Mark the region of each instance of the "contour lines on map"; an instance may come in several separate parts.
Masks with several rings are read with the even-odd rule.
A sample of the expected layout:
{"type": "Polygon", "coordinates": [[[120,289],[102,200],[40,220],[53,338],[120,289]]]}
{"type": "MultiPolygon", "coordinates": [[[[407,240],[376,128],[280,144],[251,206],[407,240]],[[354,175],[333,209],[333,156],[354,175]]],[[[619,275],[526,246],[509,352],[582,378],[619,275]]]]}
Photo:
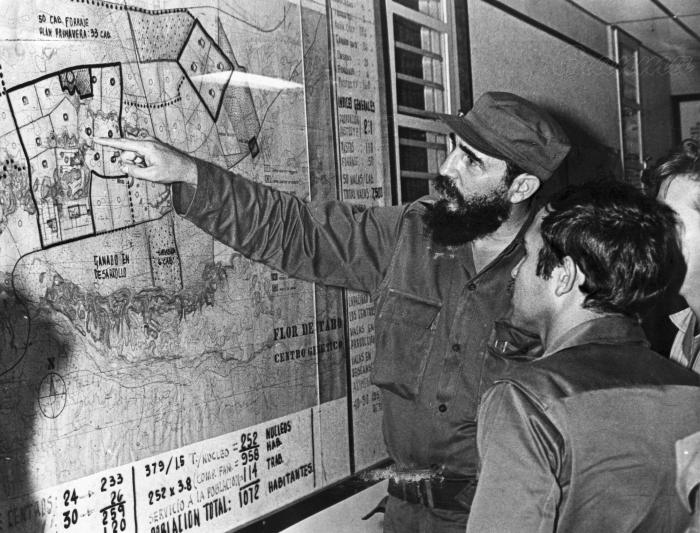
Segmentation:
{"type": "MultiPolygon", "coordinates": [[[[217,43],[189,12],[163,13],[131,12],[130,21],[139,61],[75,65],[7,88],[7,98],[0,101],[0,111],[9,116],[0,129],[0,155],[6,156],[0,194],[12,201],[3,202],[0,220],[0,233],[7,230],[8,218],[21,208],[24,212],[24,235],[16,250],[4,258],[5,265],[17,252],[16,261],[34,252],[98,235],[127,229],[145,223],[147,254],[150,258],[153,283],[177,291],[183,289],[175,233],[163,215],[170,211],[169,192],[167,187],[127,179],[119,170],[117,151],[92,144],[92,136],[117,137],[156,136],[190,153],[211,156],[230,168],[249,154],[255,158],[259,152],[257,141],[260,125],[250,88],[246,86],[227,86],[233,70],[246,70],[236,62],[230,43],[219,20],[217,43]],[[199,134],[173,135],[178,123],[183,134],[195,118],[199,134]],[[171,86],[153,85],[163,72],[171,72],[171,86]],[[222,71],[224,76],[201,76],[222,71]]],[[[22,358],[19,352],[2,369],[8,371],[22,358]]]]}
{"type": "MultiPolygon", "coordinates": [[[[167,42],[171,52],[175,52],[176,39],[149,39],[138,47],[140,63],[113,63],[76,66],[52,73],[11,88],[7,91],[9,106],[27,164],[31,195],[36,208],[41,247],[45,248],[159,218],[170,209],[163,186],[138,184],[139,192],[119,169],[118,154],[114,149],[93,145],[92,136],[112,137],[153,135],[187,150],[193,147],[172,138],[169,130],[159,132],[159,125],[180,123],[184,136],[190,118],[196,114],[199,124],[205,121],[203,143],[214,141],[222,147],[216,152],[229,159],[258,155],[256,135],[260,127],[249,88],[227,88],[231,74],[238,66],[233,58],[229,59],[199,23],[188,14],[189,31],[177,50],[177,56],[169,58],[149,48],[148,43],[167,42]],[[227,132],[215,127],[223,107],[227,113],[227,125],[236,127],[235,146],[222,138],[227,132]],[[171,87],[159,85],[159,94],[146,86],[164,70],[171,73],[171,87]],[[206,75],[218,72],[225,74],[209,79],[206,75]],[[163,88],[174,96],[163,99],[163,88]],[[206,111],[206,116],[196,111],[201,105],[206,111]]],[[[220,42],[231,56],[233,50],[222,31],[220,42]]],[[[169,16],[137,13],[135,19],[169,16]]]]}

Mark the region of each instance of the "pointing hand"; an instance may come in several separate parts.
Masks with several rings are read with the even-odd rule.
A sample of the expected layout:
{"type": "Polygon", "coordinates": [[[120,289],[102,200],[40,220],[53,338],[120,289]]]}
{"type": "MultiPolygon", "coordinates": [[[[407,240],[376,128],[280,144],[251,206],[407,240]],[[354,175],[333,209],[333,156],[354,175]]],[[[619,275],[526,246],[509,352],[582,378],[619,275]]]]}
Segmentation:
{"type": "Polygon", "coordinates": [[[162,184],[169,184],[177,182],[184,182],[193,185],[197,185],[197,167],[195,161],[191,156],[153,138],[139,139],[97,138],[92,139],[97,144],[114,148],[120,152],[120,163],[122,172],[132,177],[162,184]]]}

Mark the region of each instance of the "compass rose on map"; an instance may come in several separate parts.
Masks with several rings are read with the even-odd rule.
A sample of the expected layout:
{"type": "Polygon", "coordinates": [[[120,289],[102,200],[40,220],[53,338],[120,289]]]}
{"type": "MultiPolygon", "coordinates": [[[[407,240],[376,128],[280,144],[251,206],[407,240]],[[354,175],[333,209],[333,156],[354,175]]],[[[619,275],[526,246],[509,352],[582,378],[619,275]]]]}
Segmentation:
{"type": "Polygon", "coordinates": [[[59,416],[63,410],[66,404],[66,386],[62,377],[58,374],[54,372],[50,372],[43,379],[39,387],[39,396],[38,400],[40,409],[43,415],[48,418],[55,418],[59,416]]]}

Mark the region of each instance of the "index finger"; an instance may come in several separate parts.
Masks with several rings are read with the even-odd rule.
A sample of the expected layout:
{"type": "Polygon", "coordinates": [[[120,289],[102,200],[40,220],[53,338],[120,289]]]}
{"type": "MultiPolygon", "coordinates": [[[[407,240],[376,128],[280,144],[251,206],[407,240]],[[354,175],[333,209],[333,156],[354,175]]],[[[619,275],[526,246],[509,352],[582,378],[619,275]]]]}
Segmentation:
{"type": "Polygon", "coordinates": [[[93,140],[96,144],[102,145],[118,149],[123,151],[125,150],[142,153],[148,142],[141,140],[118,138],[110,138],[94,137],[93,140]]]}

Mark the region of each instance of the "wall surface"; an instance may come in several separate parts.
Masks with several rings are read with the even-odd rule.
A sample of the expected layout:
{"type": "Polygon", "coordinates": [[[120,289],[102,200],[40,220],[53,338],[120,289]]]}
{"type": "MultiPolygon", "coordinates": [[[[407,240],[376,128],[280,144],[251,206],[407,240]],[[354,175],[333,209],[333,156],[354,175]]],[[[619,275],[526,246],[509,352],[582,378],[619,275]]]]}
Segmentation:
{"type": "Polygon", "coordinates": [[[597,141],[604,145],[617,148],[619,144],[618,124],[615,118],[617,114],[616,69],[544,32],[480,0],[469,0],[472,75],[475,97],[486,91],[495,90],[511,91],[533,100],[587,132],[597,141]]]}
{"type": "MultiPolygon", "coordinates": [[[[672,115],[670,94],[700,93],[700,63],[686,56],[670,63],[641,46],[639,59],[642,114],[642,140],[645,158],[651,157],[654,161],[671,149],[672,115]]],[[[502,0],[502,3],[604,56],[608,56],[610,48],[608,26],[575,6],[566,2],[554,2],[546,0],[502,0]]],[[[599,127],[610,128],[608,133],[611,137],[617,135],[611,117],[616,116],[615,101],[616,93],[611,79],[607,79],[598,94],[605,94],[607,102],[600,111],[596,109],[597,105],[591,106],[591,102],[598,102],[595,92],[591,92],[591,82],[596,76],[597,68],[588,71],[592,78],[582,77],[576,81],[581,84],[573,90],[572,96],[581,98],[580,103],[599,127]],[[606,115],[607,111],[615,114],[606,115]]],[[[554,82],[554,87],[566,87],[557,78],[546,77],[547,82],[554,82]]],[[[557,64],[555,54],[547,61],[552,69],[557,64]]],[[[580,66],[582,70],[590,60],[582,59],[580,66]]],[[[472,21],[477,20],[472,9],[472,21]]],[[[527,49],[532,54],[533,50],[527,49]]]]}
{"type": "MultiPolygon", "coordinates": [[[[546,108],[563,124],[574,145],[567,164],[566,175],[561,174],[556,183],[575,182],[591,178],[602,173],[609,174],[616,171],[619,143],[616,69],[603,61],[481,0],[469,0],[469,28],[470,32],[472,81],[475,98],[486,91],[500,90],[513,92],[531,99],[546,108]]],[[[581,25],[589,25],[600,34],[600,23],[581,13],[581,25]]]]}
{"type": "Polygon", "coordinates": [[[535,20],[563,34],[602,55],[608,55],[608,35],[607,26],[575,6],[564,1],[540,0],[502,0],[502,4],[506,5],[535,20]]]}
{"type": "Polygon", "coordinates": [[[691,94],[700,93],[700,58],[684,58],[681,60],[675,61],[670,69],[671,77],[671,93],[674,95],[691,94]]]}
{"type": "Polygon", "coordinates": [[[673,147],[672,130],[671,77],[669,73],[669,63],[641,47],[640,52],[640,77],[642,112],[642,135],[643,149],[645,158],[651,158],[652,163],[666,154],[673,147]]]}

